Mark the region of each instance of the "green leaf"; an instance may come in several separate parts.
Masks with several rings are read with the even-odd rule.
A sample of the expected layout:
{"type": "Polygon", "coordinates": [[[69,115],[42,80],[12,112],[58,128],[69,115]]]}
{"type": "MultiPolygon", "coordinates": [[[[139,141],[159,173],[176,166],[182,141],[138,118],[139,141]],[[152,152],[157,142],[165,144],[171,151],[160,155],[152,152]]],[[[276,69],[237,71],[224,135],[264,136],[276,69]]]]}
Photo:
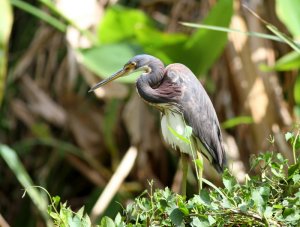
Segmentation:
{"type": "Polygon", "coordinates": [[[264,71],[270,71],[274,70],[279,71],[287,71],[291,70],[298,69],[300,68],[300,53],[295,51],[292,51],[282,57],[276,61],[275,65],[271,66],[263,65],[260,66],[260,69],[264,71]]]}
{"type": "Polygon", "coordinates": [[[112,219],[106,216],[101,219],[100,227],[115,227],[115,225],[112,219]]]}
{"type": "Polygon", "coordinates": [[[203,159],[196,158],[198,159],[194,159],[194,161],[196,165],[199,169],[199,170],[203,170],[204,166],[203,168],[203,159]]]}
{"type": "Polygon", "coordinates": [[[86,213],[81,221],[82,225],[82,227],[91,227],[92,226],[91,221],[88,215],[86,213]]]}
{"type": "Polygon", "coordinates": [[[180,210],[185,216],[189,215],[189,211],[188,208],[187,208],[185,203],[181,201],[179,201],[178,204],[178,206],[180,210]]]}
{"type": "Polygon", "coordinates": [[[176,137],[187,144],[190,144],[191,143],[189,138],[186,138],[185,136],[178,133],[177,132],[177,131],[172,128],[172,127],[168,125],[168,130],[176,137]]]}
{"type": "Polygon", "coordinates": [[[121,224],[122,220],[122,218],[119,212],[118,213],[115,218],[115,223],[117,226],[121,224]]]}
{"type": "Polygon", "coordinates": [[[256,189],[251,193],[251,197],[257,207],[260,214],[262,214],[265,210],[265,206],[268,201],[270,193],[270,188],[265,186],[263,186],[261,187],[256,189]]]}
{"type": "Polygon", "coordinates": [[[235,117],[227,120],[221,124],[222,128],[225,129],[232,128],[242,124],[252,124],[254,122],[252,117],[250,116],[237,116],[239,117],[235,117]]]}
{"type": "Polygon", "coordinates": [[[194,217],[193,216],[191,225],[194,227],[201,227],[199,226],[204,227],[209,227],[210,225],[208,220],[204,218],[194,217]]]}
{"type": "MultiPolygon", "coordinates": [[[[196,75],[200,75],[206,73],[219,56],[223,50],[227,42],[227,34],[211,30],[203,29],[198,29],[186,43],[185,47],[185,51],[178,56],[178,60],[188,66],[196,75]]],[[[209,25],[217,26],[228,27],[233,13],[233,0],[219,0],[210,11],[206,18],[204,19],[203,23],[209,25]]]]}
{"type": "Polygon", "coordinates": [[[208,215],[208,219],[210,226],[211,226],[216,223],[216,220],[210,215],[208,215]]]}
{"type": "Polygon", "coordinates": [[[271,218],[273,214],[273,208],[269,206],[267,206],[264,212],[264,217],[267,218],[271,218]]]}
{"type": "Polygon", "coordinates": [[[290,132],[287,132],[285,135],[285,139],[287,142],[294,137],[294,134],[290,132]]]}
{"type": "Polygon", "coordinates": [[[295,174],[295,176],[294,174],[292,178],[294,182],[294,184],[297,184],[300,180],[300,174],[295,174]]]}
{"type": "Polygon", "coordinates": [[[241,211],[241,212],[246,213],[248,210],[248,205],[244,203],[243,204],[239,204],[239,206],[238,206],[241,211]]]}
{"type": "Polygon", "coordinates": [[[178,55],[182,50],[184,44],[188,38],[185,34],[177,33],[164,33],[157,29],[153,20],[141,10],[123,7],[124,6],[117,5],[109,7],[104,16],[100,25],[98,34],[101,42],[104,44],[110,44],[120,42],[134,43],[143,47],[143,52],[153,55],[161,59],[164,63],[168,64],[177,59],[173,57],[178,55]]]}
{"type": "MultiPolygon", "coordinates": [[[[89,69],[96,74],[101,77],[106,78],[110,76],[118,70],[123,67],[126,62],[134,56],[141,52],[139,47],[125,43],[120,43],[116,44],[103,45],[94,47],[87,49],[81,49],[77,51],[80,61],[89,69]]],[[[135,73],[128,76],[118,79],[118,81],[129,83],[135,82],[137,78],[141,73],[135,73]]]]}
{"type": "Polygon", "coordinates": [[[60,197],[59,196],[56,196],[52,197],[53,206],[56,207],[58,206],[60,201],[60,197]]]}
{"type": "Polygon", "coordinates": [[[208,205],[212,204],[211,203],[211,200],[209,194],[209,193],[206,189],[202,189],[200,192],[200,200],[201,200],[203,204],[208,205]]]}
{"type": "Polygon", "coordinates": [[[296,80],[294,87],[293,94],[294,92],[294,99],[297,105],[300,106],[300,73],[299,73],[296,80]]]}
{"type": "Polygon", "coordinates": [[[288,171],[288,177],[290,180],[291,176],[292,178],[294,174],[299,173],[300,169],[300,163],[295,163],[297,164],[291,165],[289,166],[288,171]]]}
{"type": "Polygon", "coordinates": [[[175,226],[180,226],[183,222],[184,215],[182,211],[178,208],[177,208],[173,209],[173,210],[170,215],[170,218],[172,222],[175,226]]]}
{"type": "Polygon", "coordinates": [[[281,204],[277,204],[273,205],[273,208],[276,209],[282,209],[283,207],[283,205],[281,204]]]}
{"type": "MultiPolygon", "coordinates": [[[[251,197],[255,204],[258,208],[262,207],[264,204],[264,200],[260,193],[258,189],[256,189],[252,192],[251,197]]],[[[260,208],[259,211],[260,212],[261,212],[260,208]]]]}
{"type": "Polygon", "coordinates": [[[233,177],[228,174],[230,173],[225,174],[227,173],[224,173],[223,178],[223,183],[225,187],[229,192],[232,191],[236,182],[233,178],[233,177]]]}
{"type": "Polygon", "coordinates": [[[50,224],[48,215],[47,214],[47,207],[48,203],[47,198],[44,197],[39,191],[36,187],[33,187],[33,182],[17,155],[16,152],[6,145],[0,144],[0,157],[2,157],[14,174],[18,180],[21,185],[25,188],[30,198],[39,211],[40,213],[44,218],[47,223],[50,224]]]}
{"type": "Polygon", "coordinates": [[[82,207],[77,211],[76,216],[80,219],[83,217],[84,211],[84,206],[82,207]]]}
{"type": "Polygon", "coordinates": [[[136,33],[141,30],[143,31],[144,29],[149,27],[153,27],[154,25],[151,19],[142,11],[137,9],[127,8],[120,5],[115,5],[107,9],[98,29],[98,35],[101,43],[107,44],[120,42],[126,40],[132,40],[136,38],[136,33]]]}
{"type": "Polygon", "coordinates": [[[276,12],[279,18],[285,25],[293,35],[296,39],[300,37],[300,1],[298,0],[287,0],[289,1],[283,0],[276,0],[276,12]]]}

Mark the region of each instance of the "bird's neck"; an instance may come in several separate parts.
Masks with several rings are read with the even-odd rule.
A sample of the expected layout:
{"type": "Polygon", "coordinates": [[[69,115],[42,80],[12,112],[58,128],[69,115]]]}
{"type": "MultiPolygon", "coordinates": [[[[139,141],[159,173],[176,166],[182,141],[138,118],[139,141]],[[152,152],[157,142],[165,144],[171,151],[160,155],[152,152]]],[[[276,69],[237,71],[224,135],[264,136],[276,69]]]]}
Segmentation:
{"type": "Polygon", "coordinates": [[[147,73],[143,73],[137,81],[136,87],[139,94],[145,101],[152,103],[160,103],[161,101],[157,95],[155,89],[156,88],[160,85],[162,80],[164,76],[165,70],[163,63],[160,60],[156,59],[156,61],[151,62],[148,66],[151,70],[151,71],[147,73]]]}

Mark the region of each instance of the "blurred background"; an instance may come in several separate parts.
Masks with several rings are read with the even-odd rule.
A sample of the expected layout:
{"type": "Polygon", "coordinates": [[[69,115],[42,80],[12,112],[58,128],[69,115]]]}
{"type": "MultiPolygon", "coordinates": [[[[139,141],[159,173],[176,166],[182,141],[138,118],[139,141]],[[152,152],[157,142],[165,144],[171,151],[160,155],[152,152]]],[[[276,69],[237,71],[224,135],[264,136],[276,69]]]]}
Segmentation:
{"type": "MultiPolygon", "coordinates": [[[[228,33],[192,27],[200,23],[243,31],[271,34],[265,24],[247,10],[244,4],[269,23],[296,41],[300,36],[300,3],[296,0],[255,0],[251,1],[225,0],[84,0],[25,0],[0,0],[0,101],[0,222],[0,226],[46,226],[48,197],[40,188],[28,189],[28,194],[23,199],[24,188],[34,185],[43,186],[52,196],[58,195],[76,211],[83,206],[94,219],[106,214],[112,217],[137,196],[149,187],[149,181],[153,180],[153,188],[171,187],[174,191],[179,191],[181,174],[178,167],[179,153],[171,150],[161,138],[159,112],[143,102],[135,92],[135,76],[125,78],[99,89],[95,93],[87,93],[90,87],[119,69],[136,54],[146,53],[160,58],[166,65],[175,62],[186,64],[201,81],[211,98],[220,121],[228,157],[228,167],[240,182],[244,181],[246,172],[251,174],[249,162],[251,155],[266,151],[280,152],[292,161],[292,153],[285,140],[284,133],[295,128],[300,116],[300,54],[285,43],[235,32],[228,33]],[[180,22],[190,22],[189,26],[180,22]]],[[[197,184],[192,161],[188,181],[188,196],[197,192],[197,184]]],[[[204,176],[215,184],[221,185],[220,179],[209,174],[207,169],[204,176]]]]}

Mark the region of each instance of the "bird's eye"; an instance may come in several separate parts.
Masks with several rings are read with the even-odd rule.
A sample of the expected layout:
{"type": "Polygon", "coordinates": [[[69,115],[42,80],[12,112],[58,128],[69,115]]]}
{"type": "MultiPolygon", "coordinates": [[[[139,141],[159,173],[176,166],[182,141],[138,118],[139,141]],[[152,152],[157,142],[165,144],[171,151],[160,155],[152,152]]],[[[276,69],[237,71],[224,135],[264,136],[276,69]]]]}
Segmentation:
{"type": "Polygon", "coordinates": [[[135,62],[131,62],[127,64],[123,67],[127,70],[132,69],[134,69],[136,65],[136,63],[135,62]]]}

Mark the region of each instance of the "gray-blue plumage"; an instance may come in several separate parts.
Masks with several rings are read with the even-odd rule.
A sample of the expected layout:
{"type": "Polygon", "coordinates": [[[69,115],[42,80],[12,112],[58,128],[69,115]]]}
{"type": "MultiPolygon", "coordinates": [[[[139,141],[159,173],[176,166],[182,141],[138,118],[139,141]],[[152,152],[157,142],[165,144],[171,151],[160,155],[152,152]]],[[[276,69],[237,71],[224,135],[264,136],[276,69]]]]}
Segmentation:
{"type": "MultiPolygon", "coordinates": [[[[149,103],[157,107],[162,113],[163,117],[167,114],[176,114],[176,113],[182,116],[186,124],[192,128],[192,136],[195,147],[201,151],[219,172],[223,170],[226,160],[222,137],[218,119],[212,103],[209,97],[200,82],[191,71],[184,64],[172,64],[164,68],[163,63],[159,60],[151,56],[139,55],[132,59],[138,62],[136,64],[147,65],[152,71],[142,75],[137,81],[137,88],[138,92],[143,99],[149,103]]],[[[162,128],[164,135],[164,129],[162,128]]],[[[190,153],[184,151],[181,152],[190,153]]]]}
{"type": "Polygon", "coordinates": [[[159,59],[149,55],[137,55],[125,64],[123,68],[111,76],[92,87],[90,92],[122,76],[128,75],[136,71],[143,71],[142,75],[137,79],[136,87],[139,94],[147,103],[154,106],[160,110],[162,114],[162,118],[161,123],[163,136],[166,142],[170,144],[173,148],[178,148],[181,152],[193,155],[193,151],[201,151],[219,172],[223,170],[226,161],[221,132],[218,119],[214,108],[209,97],[200,82],[188,68],[182,64],[172,64],[166,67],[159,59]],[[185,142],[176,134],[191,139],[192,145],[185,142]],[[191,127],[191,132],[188,131],[191,127]]]}

